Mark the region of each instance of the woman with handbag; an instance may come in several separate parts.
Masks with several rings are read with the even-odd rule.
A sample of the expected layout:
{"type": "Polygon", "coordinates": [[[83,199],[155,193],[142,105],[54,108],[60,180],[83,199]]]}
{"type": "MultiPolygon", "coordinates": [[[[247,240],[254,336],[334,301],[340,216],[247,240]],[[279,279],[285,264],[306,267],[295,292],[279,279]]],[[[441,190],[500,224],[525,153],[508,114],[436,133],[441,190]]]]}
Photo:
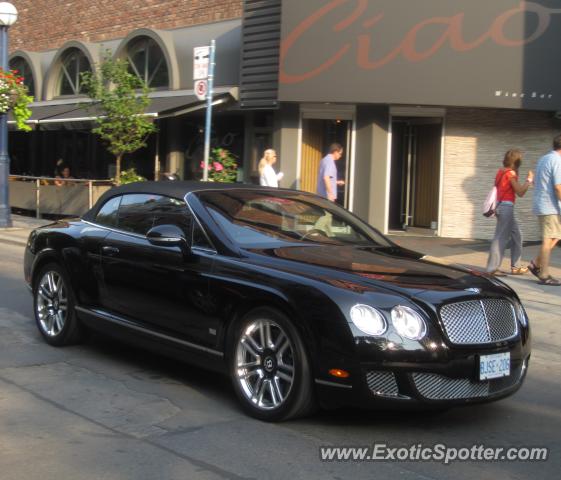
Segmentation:
{"type": "Polygon", "coordinates": [[[526,182],[521,184],[518,179],[518,172],[522,162],[522,152],[517,149],[512,149],[506,152],[503,162],[503,168],[499,169],[495,178],[495,185],[497,189],[497,205],[495,213],[497,220],[496,228],[493,240],[491,244],[487,265],[487,272],[497,276],[502,275],[499,269],[503,259],[505,249],[510,243],[511,257],[511,274],[516,275],[525,274],[529,269],[520,265],[522,254],[522,238],[519,226],[515,218],[514,209],[516,196],[523,197],[526,193],[533,181],[533,171],[529,172],[526,182]]]}

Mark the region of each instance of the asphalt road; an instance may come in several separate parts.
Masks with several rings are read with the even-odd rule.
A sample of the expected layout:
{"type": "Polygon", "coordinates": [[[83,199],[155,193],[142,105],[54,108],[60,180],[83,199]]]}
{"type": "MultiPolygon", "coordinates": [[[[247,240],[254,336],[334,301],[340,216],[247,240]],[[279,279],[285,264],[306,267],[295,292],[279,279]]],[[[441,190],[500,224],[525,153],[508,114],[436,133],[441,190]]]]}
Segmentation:
{"type": "Polygon", "coordinates": [[[42,342],[32,319],[31,298],[22,279],[22,247],[0,243],[0,480],[71,480],[240,479],[371,479],[386,478],[417,479],[516,479],[559,478],[561,442],[561,327],[561,294],[544,293],[533,283],[519,279],[512,281],[524,300],[532,322],[535,343],[528,378],[523,388],[514,396],[497,403],[450,410],[444,413],[399,413],[351,411],[322,412],[310,418],[281,424],[265,424],[246,417],[239,409],[227,379],[156,355],[152,355],[98,336],[78,347],[55,349],[42,342]],[[417,443],[469,447],[480,443],[496,446],[544,446],[550,449],[547,463],[468,462],[445,465],[439,463],[319,462],[319,446],[372,446],[375,442],[401,446],[417,443]]]}

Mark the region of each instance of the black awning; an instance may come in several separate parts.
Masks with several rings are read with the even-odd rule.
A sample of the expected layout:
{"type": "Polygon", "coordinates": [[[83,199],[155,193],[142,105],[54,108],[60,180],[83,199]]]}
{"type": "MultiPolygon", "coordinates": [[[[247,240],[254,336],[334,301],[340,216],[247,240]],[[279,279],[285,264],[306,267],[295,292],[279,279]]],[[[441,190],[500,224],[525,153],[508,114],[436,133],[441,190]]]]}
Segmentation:
{"type": "MultiPolygon", "coordinates": [[[[94,104],[83,102],[74,103],[43,105],[31,107],[32,115],[27,123],[38,125],[44,130],[71,129],[87,129],[94,120],[100,116],[101,110],[94,104]]],[[[168,95],[160,97],[152,97],[149,105],[145,110],[145,115],[156,119],[184,115],[205,108],[207,102],[199,100],[193,93],[183,95],[168,95]]],[[[231,98],[230,94],[221,91],[213,99],[213,105],[225,103],[231,98]]],[[[14,119],[10,116],[9,123],[14,124],[14,119]]]]}
{"type": "MultiPolygon", "coordinates": [[[[200,104],[204,107],[204,102],[199,101],[195,95],[183,95],[179,96],[173,96],[152,98],[150,104],[145,110],[144,115],[156,118],[165,111],[175,110],[189,106],[200,104]]],[[[77,104],[74,109],[60,112],[60,113],[39,121],[40,124],[93,121],[102,114],[98,106],[95,105],[77,104]]]]}
{"type": "MultiPolygon", "coordinates": [[[[66,114],[75,110],[81,107],[81,105],[76,103],[67,103],[63,104],[48,104],[30,107],[32,114],[26,123],[35,124],[42,120],[66,114]]],[[[12,124],[16,123],[11,112],[9,113],[8,122],[12,124]]]]}

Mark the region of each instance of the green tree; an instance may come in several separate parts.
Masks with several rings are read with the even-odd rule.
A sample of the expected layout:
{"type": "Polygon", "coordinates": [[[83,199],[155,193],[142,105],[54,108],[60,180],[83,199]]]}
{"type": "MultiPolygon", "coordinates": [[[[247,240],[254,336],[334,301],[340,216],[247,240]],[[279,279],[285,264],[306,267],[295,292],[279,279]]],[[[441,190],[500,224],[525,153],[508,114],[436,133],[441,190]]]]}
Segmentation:
{"type": "Polygon", "coordinates": [[[81,78],[87,94],[93,101],[93,105],[89,108],[96,110],[96,126],[91,130],[107,143],[108,149],[116,158],[116,176],[115,181],[119,186],[121,178],[121,162],[124,154],[131,153],[146,145],[146,140],[150,134],[156,132],[157,128],[150,119],[143,115],[150,102],[149,89],[143,80],[129,71],[129,63],[125,60],[113,59],[107,54],[94,72],[84,72],[81,78]]]}

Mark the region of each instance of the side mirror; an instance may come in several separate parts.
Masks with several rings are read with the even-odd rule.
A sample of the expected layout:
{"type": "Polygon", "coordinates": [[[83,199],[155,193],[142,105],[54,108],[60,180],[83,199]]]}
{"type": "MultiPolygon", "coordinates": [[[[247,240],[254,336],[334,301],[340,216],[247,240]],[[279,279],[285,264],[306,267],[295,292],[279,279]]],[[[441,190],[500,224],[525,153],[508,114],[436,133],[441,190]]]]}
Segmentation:
{"type": "Polygon", "coordinates": [[[178,246],[185,250],[189,250],[188,243],[182,230],[177,225],[159,225],[150,229],[146,235],[147,238],[150,243],[157,246],[169,247],[178,246]]]}

